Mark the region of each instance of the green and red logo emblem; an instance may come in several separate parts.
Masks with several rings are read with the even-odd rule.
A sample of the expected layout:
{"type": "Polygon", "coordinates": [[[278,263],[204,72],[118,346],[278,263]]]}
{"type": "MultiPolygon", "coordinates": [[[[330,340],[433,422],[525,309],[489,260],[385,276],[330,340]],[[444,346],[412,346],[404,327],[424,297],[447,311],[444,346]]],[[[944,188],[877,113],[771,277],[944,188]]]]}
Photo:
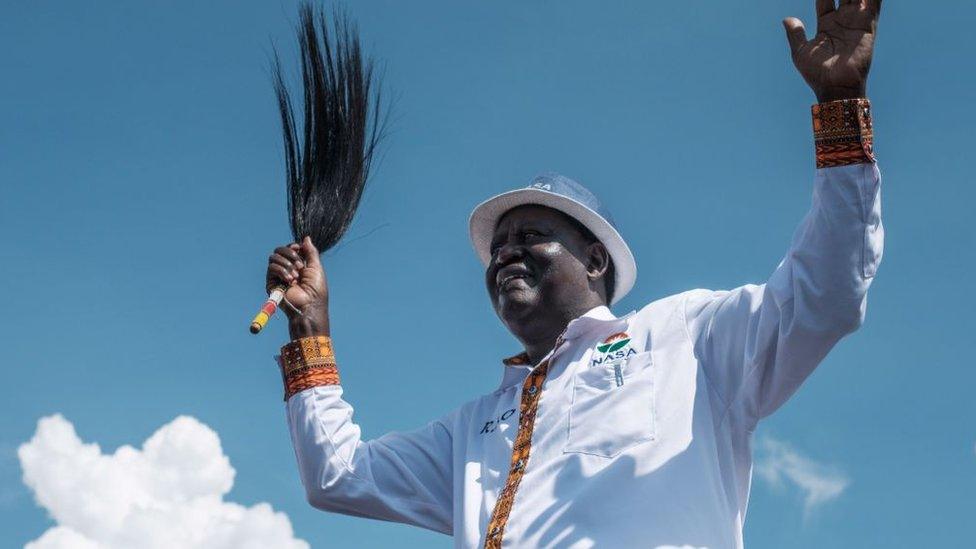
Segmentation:
{"type": "Polygon", "coordinates": [[[610,353],[621,349],[629,343],[631,339],[626,333],[617,333],[609,337],[601,344],[597,346],[597,351],[601,353],[610,353]]]}
{"type": "Polygon", "coordinates": [[[591,361],[591,366],[598,365],[617,360],[623,359],[633,354],[637,354],[635,350],[629,346],[631,339],[628,334],[621,332],[612,335],[605,339],[603,343],[597,345],[596,350],[591,361]]]}

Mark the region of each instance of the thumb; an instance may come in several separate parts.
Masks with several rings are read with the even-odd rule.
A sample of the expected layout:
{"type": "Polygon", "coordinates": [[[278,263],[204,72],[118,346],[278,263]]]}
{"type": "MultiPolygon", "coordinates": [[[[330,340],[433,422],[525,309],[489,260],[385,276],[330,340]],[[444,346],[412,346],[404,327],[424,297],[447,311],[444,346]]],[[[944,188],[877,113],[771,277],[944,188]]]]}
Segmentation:
{"type": "Polygon", "coordinates": [[[784,19],[783,24],[786,31],[787,37],[792,54],[796,55],[801,47],[806,43],[806,37],[804,25],[800,20],[794,17],[791,17],[784,19]]]}
{"type": "Polygon", "coordinates": [[[307,266],[321,269],[320,254],[318,250],[312,242],[310,237],[306,236],[302,241],[300,245],[301,253],[307,266]]]}

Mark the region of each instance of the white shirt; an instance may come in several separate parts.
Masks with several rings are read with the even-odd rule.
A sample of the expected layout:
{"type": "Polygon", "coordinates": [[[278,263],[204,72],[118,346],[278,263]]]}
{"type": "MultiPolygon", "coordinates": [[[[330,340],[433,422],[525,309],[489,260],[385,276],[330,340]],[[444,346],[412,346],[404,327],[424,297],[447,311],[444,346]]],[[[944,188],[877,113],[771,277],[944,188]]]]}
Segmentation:
{"type": "MultiPolygon", "coordinates": [[[[751,435],[758,422],[787,400],[841,337],[855,330],[864,319],[867,291],[882,256],[883,229],[880,218],[880,173],[874,163],[817,170],[812,208],[796,232],[785,258],[764,285],[749,285],[730,291],[696,290],[665,298],[618,319],[603,306],[568,324],[564,344],[554,353],[539,401],[528,459],[504,533],[504,547],[742,547],[742,530],[751,481],[751,435]]],[[[416,525],[454,536],[456,547],[479,547],[484,543],[486,526],[511,466],[512,447],[519,425],[521,384],[532,368],[508,366],[500,387],[418,430],[363,441],[341,386],[315,387],[294,395],[287,403],[287,419],[309,503],[324,510],[416,525]]]]}

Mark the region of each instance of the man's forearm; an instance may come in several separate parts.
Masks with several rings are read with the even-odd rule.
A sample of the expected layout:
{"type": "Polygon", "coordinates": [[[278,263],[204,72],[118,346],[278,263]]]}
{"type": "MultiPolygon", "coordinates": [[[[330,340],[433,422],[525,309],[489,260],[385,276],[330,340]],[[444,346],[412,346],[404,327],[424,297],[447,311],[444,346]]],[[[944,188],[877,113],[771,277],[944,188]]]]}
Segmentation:
{"type": "Polygon", "coordinates": [[[747,285],[728,292],[702,292],[690,295],[685,311],[697,355],[708,379],[726,405],[725,413],[741,416],[744,425],[752,429],[760,418],[768,416],[790,397],[842,336],[858,328],[864,318],[867,292],[883,255],[883,226],[881,222],[880,177],[871,146],[871,112],[866,98],[813,105],[817,165],[811,209],[798,226],[786,256],[764,285],[747,285]]]}
{"type": "Polygon", "coordinates": [[[282,347],[279,362],[285,387],[286,411],[290,434],[307,499],[314,506],[323,510],[411,524],[449,534],[452,530],[452,423],[446,420],[435,421],[416,431],[388,434],[376,441],[362,441],[360,427],[353,422],[353,408],[344,398],[330,338],[323,336],[299,337],[282,347]]]}

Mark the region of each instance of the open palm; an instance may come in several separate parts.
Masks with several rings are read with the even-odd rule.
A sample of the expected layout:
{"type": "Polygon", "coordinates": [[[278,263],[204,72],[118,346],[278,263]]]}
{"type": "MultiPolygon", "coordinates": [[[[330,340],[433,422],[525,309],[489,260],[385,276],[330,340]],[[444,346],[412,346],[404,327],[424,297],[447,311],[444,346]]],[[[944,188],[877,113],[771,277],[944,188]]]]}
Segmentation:
{"type": "Polygon", "coordinates": [[[820,102],[861,97],[865,96],[867,78],[871,63],[882,0],[841,0],[837,6],[834,0],[817,0],[817,35],[808,41],[803,24],[798,18],[787,18],[784,22],[795,66],[816,94],[820,102]]]}

